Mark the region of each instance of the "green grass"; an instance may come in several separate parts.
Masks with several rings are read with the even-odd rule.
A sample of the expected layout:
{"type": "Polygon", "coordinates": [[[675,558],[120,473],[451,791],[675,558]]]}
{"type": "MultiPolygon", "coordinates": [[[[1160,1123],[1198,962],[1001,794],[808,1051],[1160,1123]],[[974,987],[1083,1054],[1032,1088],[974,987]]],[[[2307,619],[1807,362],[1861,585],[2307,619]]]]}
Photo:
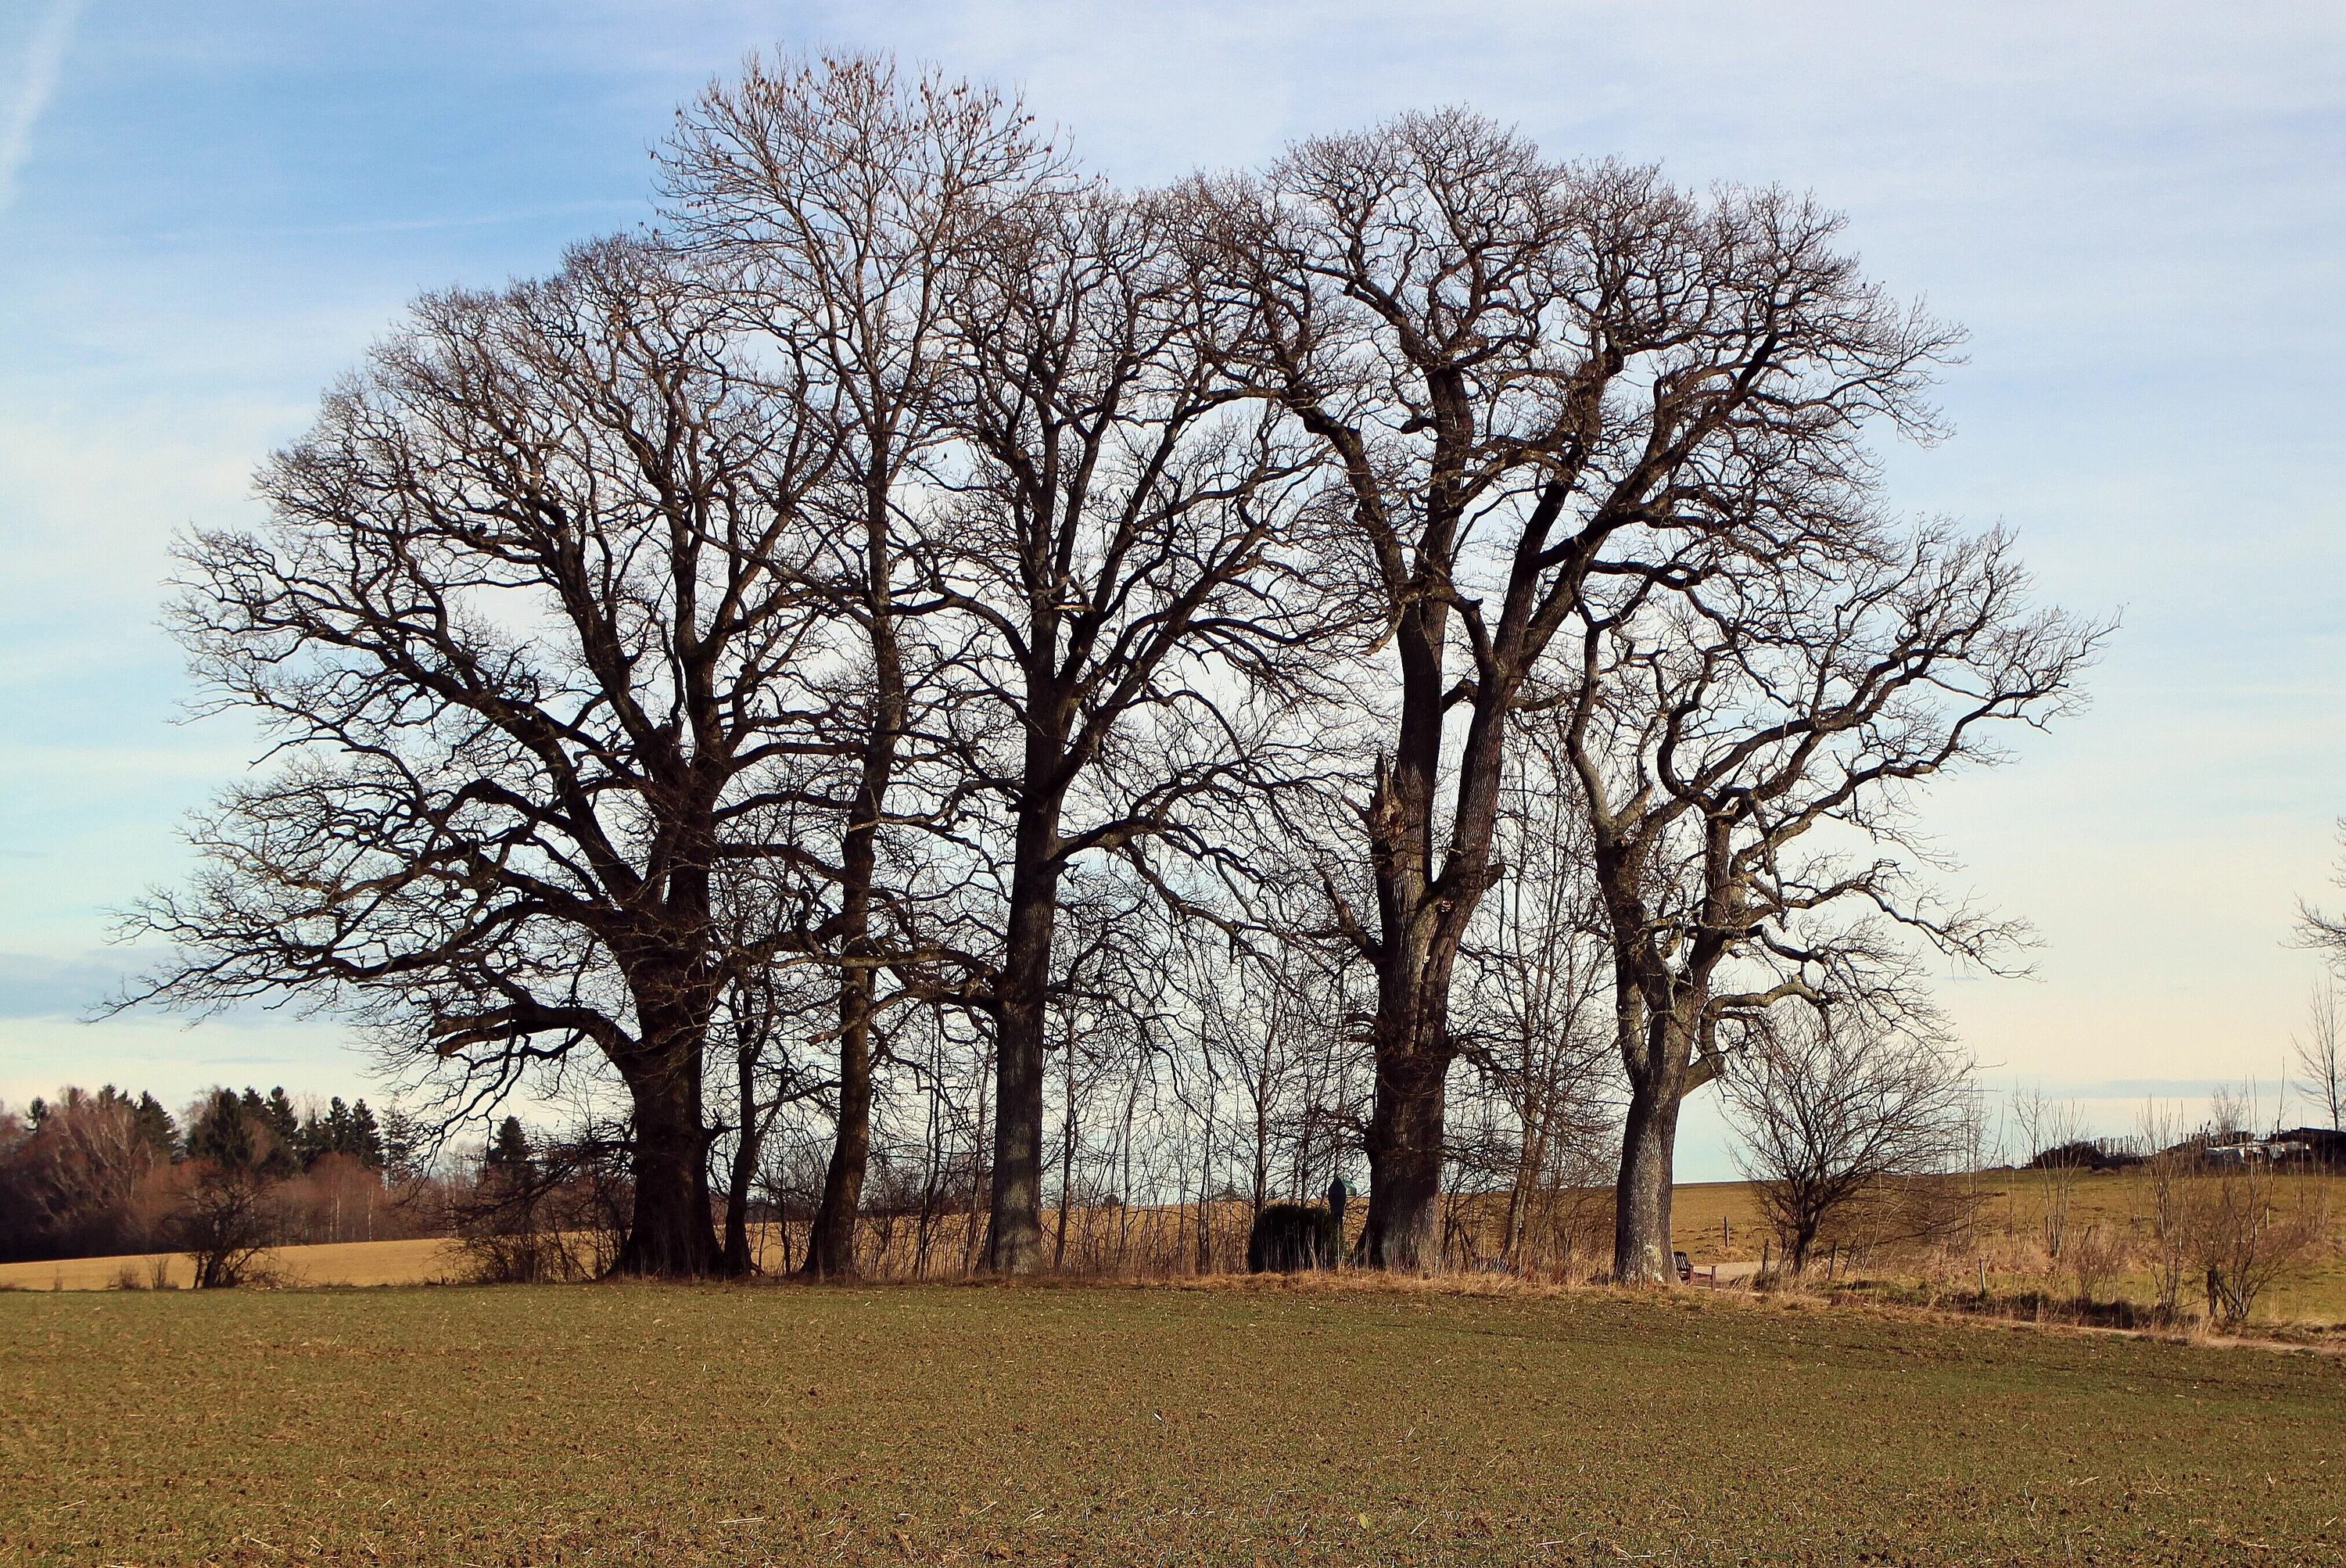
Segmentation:
{"type": "Polygon", "coordinates": [[[2346,1363],[2314,1356],[1895,1320],[1869,1314],[1591,1294],[1545,1298],[1270,1290],[604,1288],[0,1296],[0,1563],[355,1562],[735,1563],[974,1560],[1097,1563],[1768,1562],[2346,1562],[2346,1363]]]}

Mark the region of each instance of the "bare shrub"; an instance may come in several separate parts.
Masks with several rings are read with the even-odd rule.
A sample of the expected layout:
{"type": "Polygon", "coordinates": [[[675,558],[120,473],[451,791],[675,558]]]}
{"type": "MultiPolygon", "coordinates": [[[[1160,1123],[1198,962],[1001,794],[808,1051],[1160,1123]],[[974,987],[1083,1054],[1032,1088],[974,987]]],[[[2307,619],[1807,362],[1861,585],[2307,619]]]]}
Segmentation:
{"type": "Polygon", "coordinates": [[[2306,1033],[2296,1041],[2296,1065],[2303,1090],[2326,1116],[2332,1130],[2346,1131],[2346,999],[2341,999],[2335,978],[2326,978],[2314,991],[2309,1003],[2306,1033]]]}
{"type": "Polygon", "coordinates": [[[2248,1320],[2259,1298],[2328,1235],[2328,1213],[2323,1193],[2317,1183],[2277,1175],[2259,1161],[2245,1160],[2238,1164],[2217,1165],[2190,1184],[2187,1209],[2193,1265],[2201,1272],[2209,1321],[2235,1329],[2248,1320]]]}
{"type": "Polygon", "coordinates": [[[1937,1181],[1963,1147],[1969,1069],[1937,1039],[1856,1016],[1836,1018],[1802,1009],[1753,1030],[1724,1084],[1742,1127],[1737,1158],[1794,1275],[1803,1272],[1827,1224],[1839,1222],[1872,1241],[1914,1237],[1947,1225],[1941,1215],[1957,1190],[1937,1181]]]}
{"type": "Polygon", "coordinates": [[[178,1200],[168,1217],[167,1228],[173,1247],[190,1257],[197,1288],[221,1288],[268,1282],[267,1256],[281,1238],[282,1217],[273,1183],[250,1168],[192,1159],[175,1170],[178,1200]]]}
{"type": "Polygon", "coordinates": [[[2161,1321],[2173,1323],[2180,1317],[2182,1288],[2193,1270],[2194,1244],[2186,1183],[2198,1166],[2197,1150],[2182,1145],[2179,1119],[2170,1113],[2146,1110],[2141,1124],[2142,1140],[2150,1156],[2134,1169],[2137,1208],[2144,1211],[2149,1228],[2146,1260],[2151,1276],[2154,1310],[2161,1321]]]}
{"type": "Polygon", "coordinates": [[[2071,1153],[2086,1144],[2083,1120],[2075,1103],[2051,1101],[2039,1091],[2015,1096],[2012,1114],[2028,1154],[2027,1166],[2035,1174],[2042,1246],[2048,1259],[2058,1260],[2066,1242],[2076,1180],[2090,1165],[2071,1153]]]}
{"type": "Polygon", "coordinates": [[[520,1136],[519,1124],[507,1118],[507,1138],[494,1145],[471,1189],[450,1194],[447,1207],[467,1279],[476,1283],[575,1282],[599,1277],[617,1267],[628,1227],[631,1193],[627,1173],[627,1140],[626,1127],[590,1127],[576,1135],[534,1148],[508,1141],[520,1136]]]}
{"type": "Polygon", "coordinates": [[[2082,1307],[2092,1306],[2125,1267],[2127,1254],[2123,1239],[2111,1227],[2088,1223],[2081,1232],[2072,1235],[2059,1259],[2058,1274],[2072,1283],[2076,1302],[2082,1307]]]}

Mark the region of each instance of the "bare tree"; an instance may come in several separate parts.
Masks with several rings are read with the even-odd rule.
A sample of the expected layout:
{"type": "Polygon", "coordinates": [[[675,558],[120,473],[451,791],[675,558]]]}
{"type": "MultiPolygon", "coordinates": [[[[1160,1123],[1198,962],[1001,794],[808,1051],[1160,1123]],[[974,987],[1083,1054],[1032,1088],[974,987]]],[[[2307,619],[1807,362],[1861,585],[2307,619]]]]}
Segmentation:
{"type": "Polygon", "coordinates": [[[431,295],[260,478],[272,521],[261,533],[203,532],[188,543],[177,626],[217,707],[254,711],[274,735],[279,768],[231,789],[192,831],[205,867],[188,891],[154,896],[131,922],[183,955],[141,994],[195,1009],[292,993],[362,1020],[397,1058],[449,1068],[466,1105],[503,1094],[534,1066],[587,1050],[623,1080],[632,1103],[633,1219],[617,1267],[630,1272],[691,1276],[716,1268],[702,1095],[709,1028],[729,983],[788,948],[790,932],[729,929],[719,914],[725,879],[771,856],[765,816],[798,794],[797,769],[830,747],[782,697],[810,628],[799,547],[808,511],[832,473],[826,422],[804,419],[783,365],[744,366],[709,296],[651,245],[614,240],[574,250],[559,275],[501,292],[431,295]]]}
{"type": "Polygon", "coordinates": [[[993,216],[1064,183],[1056,160],[1016,100],[930,72],[904,76],[883,56],[844,56],[768,66],[753,58],[738,83],[712,87],[682,116],[665,161],[668,206],[681,233],[717,267],[728,307],[813,374],[812,392],[835,425],[850,493],[840,530],[811,573],[859,645],[832,718],[849,770],[836,781],[835,822],[801,837],[801,853],[828,839],[837,849],[808,862],[830,885],[831,911],[811,937],[837,969],[835,1129],[823,1191],[802,1267],[816,1277],[854,1272],[853,1233],[871,1150],[874,1016],[884,1003],[878,979],[887,954],[904,951],[910,911],[886,840],[923,809],[907,802],[901,775],[921,748],[924,703],[938,696],[934,654],[913,626],[930,606],[907,570],[908,514],[947,432],[954,358],[948,331],[955,287],[966,280],[993,216]]]}
{"type": "Polygon", "coordinates": [[[1969,1067],[1943,1042],[1921,1030],[1881,1023],[1858,1007],[1817,1011],[1792,1003],[1749,1033],[1721,1084],[1739,1121],[1738,1163],[1783,1247],[1786,1265],[1794,1275],[1803,1273],[1820,1235],[1907,1183],[1945,1176],[1959,1156],[1969,1100],[1969,1067]]]}
{"type": "Polygon", "coordinates": [[[2191,1274],[2194,1242],[2188,1181],[2199,1166],[2198,1151],[2185,1141],[2180,1115],[2147,1104],[2137,1125],[2146,1157],[2134,1170],[2139,1207],[2147,1208],[2149,1232],[2147,1257],[2156,1313],[2162,1323],[2178,1320],[2183,1289],[2191,1274]]]}
{"type": "Polygon", "coordinates": [[[1216,854],[1194,814],[1209,798],[1240,810],[1260,725],[1247,705],[1281,679],[1290,647],[1311,629],[1304,593],[1281,594],[1295,468],[1271,412],[1213,388],[1203,344],[1229,330],[1184,268],[1164,202],[1089,189],[1037,195],[996,217],[989,248],[957,296],[956,338],[964,361],[954,415],[969,463],[922,542],[938,595],[971,633],[958,669],[969,694],[968,766],[999,809],[1000,949],[976,991],[999,1038],[987,1267],[1015,1275],[1039,1266],[1046,1044],[1062,881],[1082,857],[1121,851],[1143,867],[1148,844],[1216,854]]]}
{"type": "Polygon", "coordinates": [[[1862,465],[1857,432],[1870,416],[1926,429],[1919,391],[1951,334],[1886,300],[1832,244],[1838,220],[1784,193],[1729,190],[1705,200],[1670,188],[1652,168],[1556,164],[1516,135],[1465,113],[1444,111],[1299,145],[1261,181],[1224,181],[1200,189],[1225,289],[1248,301],[1252,331],[1225,355],[1229,379],[1285,408],[1319,445],[1350,540],[1341,561],[1383,630],[1375,673],[1359,676],[1375,731],[1354,782],[1361,853],[1324,871],[1334,925],[1376,970],[1376,1105],[1364,1139],[1372,1179],[1363,1256],[1382,1267],[1433,1266],[1457,960],[1483,897],[1503,872],[1493,847],[1511,718],[1588,585],[1666,561],[1681,537],[1727,535],[1781,555],[1813,528],[1833,529],[1841,495],[1862,465]]]}
{"type": "Polygon", "coordinates": [[[190,1160],[175,1173],[176,1199],[164,1225],[171,1246],[189,1257],[197,1288],[227,1288],[260,1280],[268,1254],[281,1239],[282,1220],[276,1184],[253,1168],[204,1160],[190,1160]]]}
{"type": "Polygon", "coordinates": [[[2069,1218],[2076,1181],[2089,1165],[2084,1156],[2086,1129],[2076,1103],[2048,1099],[2039,1089],[2015,1095],[2011,1112],[2023,1143],[2023,1165],[2035,1173],[2038,1201],[2039,1237],[2048,1260],[2059,1260],[2068,1239],[2069,1218]]]}
{"type": "MultiPolygon", "coordinates": [[[[746,967],[729,980],[711,1021],[711,1040],[731,1068],[731,1114],[735,1117],[734,1144],[725,1166],[724,1217],[719,1257],[720,1271],[730,1276],[749,1275],[759,1268],[751,1236],[751,1213],[767,1144],[779,1119],[794,1105],[818,1096],[822,1084],[792,1044],[808,1032],[801,1022],[821,1007],[830,995],[812,967],[773,963],[746,967]]],[[[759,884],[752,880],[747,889],[732,890],[732,898],[756,895],[759,884]]],[[[809,1249],[827,1234],[819,1217],[809,1249]]]]}
{"type": "Polygon", "coordinates": [[[2334,979],[2326,979],[2314,989],[2309,1002],[2305,1033],[2295,1042],[2296,1062],[2302,1086],[2327,1117],[2331,1129],[2346,1132],[2346,1017],[2334,979]]]}
{"type": "Polygon", "coordinates": [[[1674,1135],[1684,1098],[1724,1072],[1738,1033],[1778,1002],[1797,997],[1823,1006],[1857,1000],[1894,1015],[1912,940],[1968,962],[1994,967],[2022,941],[2024,928],[1939,899],[1917,873],[1938,861],[1912,824],[1916,786],[1948,769],[2000,759],[1992,731],[2002,723],[2040,724],[2073,705],[2075,679],[2097,646],[2098,630],[2026,605],[2026,576],[2002,536],[1966,537],[1933,525],[1908,536],[1865,521],[1859,494],[1839,546],[1786,564],[1697,547],[1681,557],[1675,584],[1641,576],[1581,606],[1576,664],[1556,668],[1556,725],[1591,826],[1596,874],[1612,937],[1617,1043],[1629,1086],[1617,1194],[1615,1274],[1623,1280],[1668,1281],[1674,1135]]]}
{"type": "Polygon", "coordinates": [[[133,1196],[151,1169],[170,1160],[167,1121],[160,1144],[152,1125],[142,1125],[138,1103],[108,1085],[95,1095],[69,1086],[53,1102],[36,1102],[36,1121],[9,1136],[5,1125],[15,1118],[0,1110],[0,1255],[97,1255],[136,1248],[133,1196]]]}
{"type": "Polygon", "coordinates": [[[2309,1251],[2328,1239],[2330,1229],[2325,1191],[2318,1181],[2275,1171],[2267,1160],[2252,1157],[2208,1166],[2187,1187],[2186,1214],[2193,1262],[2202,1272],[2209,1320],[2235,1329],[2247,1322],[2259,1298],[2309,1251]]]}
{"type": "Polygon", "coordinates": [[[1504,1164],[1493,1173],[1507,1194],[1498,1246],[1509,1267],[1556,1263],[1577,1247],[1599,1205],[1594,1194],[1608,1172],[1615,1132],[1610,1084],[1610,959],[1603,912],[1589,870],[1586,820],[1573,800],[1574,785],[1533,716],[1510,754],[1494,847],[1509,873],[1493,888],[1461,954],[1464,985],[1453,1029],[1474,1076],[1465,1092],[1498,1102],[1511,1125],[1496,1150],[1504,1164]]]}

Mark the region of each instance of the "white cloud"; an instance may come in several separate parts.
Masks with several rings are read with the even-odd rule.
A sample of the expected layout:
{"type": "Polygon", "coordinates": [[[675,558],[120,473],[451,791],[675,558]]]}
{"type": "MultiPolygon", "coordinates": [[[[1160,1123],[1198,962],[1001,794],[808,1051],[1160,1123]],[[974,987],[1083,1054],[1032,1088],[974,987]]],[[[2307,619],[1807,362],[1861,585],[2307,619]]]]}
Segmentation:
{"type": "Polygon", "coordinates": [[[36,27],[18,70],[11,96],[0,112],[0,214],[5,214],[16,194],[17,177],[30,155],[33,132],[55,93],[71,35],[82,6],[82,0],[55,0],[36,27]]]}

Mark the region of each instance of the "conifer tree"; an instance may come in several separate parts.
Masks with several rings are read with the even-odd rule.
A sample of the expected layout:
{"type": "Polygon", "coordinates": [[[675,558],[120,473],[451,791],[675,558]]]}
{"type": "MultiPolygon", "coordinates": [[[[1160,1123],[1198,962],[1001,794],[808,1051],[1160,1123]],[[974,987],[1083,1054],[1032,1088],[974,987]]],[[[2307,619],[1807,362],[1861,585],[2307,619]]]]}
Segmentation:
{"type": "Polygon", "coordinates": [[[362,1097],[354,1101],[350,1108],[346,1152],[353,1156],[369,1170],[381,1170],[386,1164],[383,1135],[375,1116],[362,1097]]]}
{"type": "Polygon", "coordinates": [[[531,1149],[528,1138],[516,1116],[507,1115],[501,1123],[486,1154],[485,1163],[489,1171],[516,1176],[526,1176],[531,1166],[531,1149]]]}
{"type": "Polygon", "coordinates": [[[142,1092],[132,1110],[138,1133],[150,1148],[157,1162],[163,1163],[170,1159],[177,1140],[178,1129],[173,1117],[151,1093],[142,1092]]]}
{"type": "Polygon", "coordinates": [[[233,1091],[219,1087],[191,1115],[185,1147],[189,1159],[207,1162],[225,1169],[244,1170],[256,1163],[255,1139],[246,1106],[233,1091]]]}

